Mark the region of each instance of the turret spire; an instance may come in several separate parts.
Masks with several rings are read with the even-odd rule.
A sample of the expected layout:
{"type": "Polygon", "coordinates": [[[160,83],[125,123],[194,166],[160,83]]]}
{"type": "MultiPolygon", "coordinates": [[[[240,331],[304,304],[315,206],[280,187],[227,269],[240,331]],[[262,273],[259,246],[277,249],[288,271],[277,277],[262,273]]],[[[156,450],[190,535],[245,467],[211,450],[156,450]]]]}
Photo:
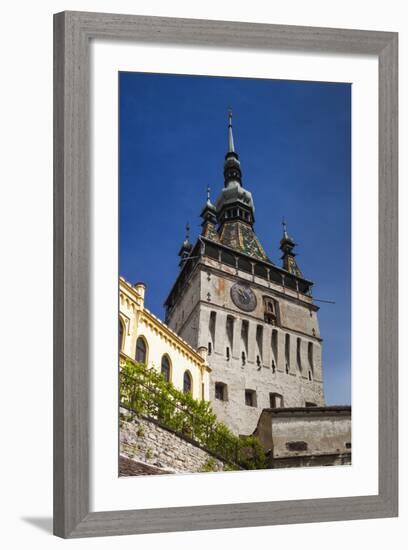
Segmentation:
{"type": "Polygon", "coordinates": [[[193,247],[190,241],[190,226],[188,222],[187,221],[185,228],[186,233],[185,235],[185,239],[181,247],[179,252],[180,260],[179,266],[181,267],[184,265],[185,261],[191,253],[193,247]]]}
{"type": "Polygon", "coordinates": [[[293,252],[293,250],[296,245],[295,241],[288,235],[286,220],[282,217],[282,224],[283,234],[282,238],[280,242],[280,248],[283,254],[281,258],[283,262],[282,263],[282,267],[287,271],[299,277],[303,277],[302,273],[299,268],[295,259],[296,253],[293,252]]]}
{"type": "Polygon", "coordinates": [[[218,240],[218,237],[216,229],[217,220],[216,215],[216,209],[215,205],[211,202],[210,195],[211,188],[207,185],[207,200],[203,210],[201,213],[201,216],[203,220],[202,224],[202,235],[207,238],[214,240],[218,240]]]}

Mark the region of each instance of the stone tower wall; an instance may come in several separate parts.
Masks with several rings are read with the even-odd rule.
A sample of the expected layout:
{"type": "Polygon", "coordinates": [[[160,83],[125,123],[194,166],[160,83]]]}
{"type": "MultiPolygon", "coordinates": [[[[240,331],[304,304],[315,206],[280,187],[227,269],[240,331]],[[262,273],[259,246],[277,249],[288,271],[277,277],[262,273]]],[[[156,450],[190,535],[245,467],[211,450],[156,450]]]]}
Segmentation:
{"type": "Polygon", "coordinates": [[[274,393],[282,395],[284,407],[303,407],[307,404],[324,405],[321,356],[321,342],[317,314],[311,298],[237,270],[206,257],[197,268],[169,317],[169,325],[193,346],[212,347],[207,359],[210,367],[210,400],[219,419],[227,424],[235,433],[248,434],[253,432],[263,409],[271,407],[270,394],[274,393]],[[245,282],[251,287],[257,298],[257,306],[252,312],[246,313],[236,307],[231,298],[231,286],[238,281],[245,282]],[[264,322],[264,296],[272,297],[279,305],[280,321],[277,327],[264,322]],[[215,383],[225,384],[224,401],[215,397],[215,383]],[[254,406],[246,405],[245,390],[254,391],[254,406]],[[248,327],[247,347],[241,336],[243,323],[248,327]],[[286,334],[290,339],[289,362],[285,352],[286,334]],[[215,329],[212,334],[210,328],[211,313],[215,318],[215,329]],[[276,331],[275,350],[272,345],[272,332],[276,331]],[[310,362],[309,346],[312,346],[313,363],[310,362]],[[257,339],[257,327],[262,332],[262,337],[257,339]],[[245,352],[245,362],[241,353],[245,352]],[[228,316],[229,330],[228,334],[227,323],[228,316]]]}

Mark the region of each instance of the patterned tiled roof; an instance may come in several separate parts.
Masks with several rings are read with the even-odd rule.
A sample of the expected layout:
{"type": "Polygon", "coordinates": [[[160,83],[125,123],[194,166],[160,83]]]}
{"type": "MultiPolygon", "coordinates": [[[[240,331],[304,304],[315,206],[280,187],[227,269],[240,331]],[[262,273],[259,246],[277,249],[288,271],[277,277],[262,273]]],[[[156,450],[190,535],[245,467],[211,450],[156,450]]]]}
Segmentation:
{"type": "Polygon", "coordinates": [[[218,242],[219,242],[219,238],[215,225],[210,223],[208,223],[204,226],[202,234],[205,238],[218,242]]]}
{"type": "Polygon", "coordinates": [[[231,248],[260,260],[269,261],[267,256],[251,227],[249,225],[238,220],[238,221],[225,222],[222,226],[219,236],[219,242],[231,248]]]}

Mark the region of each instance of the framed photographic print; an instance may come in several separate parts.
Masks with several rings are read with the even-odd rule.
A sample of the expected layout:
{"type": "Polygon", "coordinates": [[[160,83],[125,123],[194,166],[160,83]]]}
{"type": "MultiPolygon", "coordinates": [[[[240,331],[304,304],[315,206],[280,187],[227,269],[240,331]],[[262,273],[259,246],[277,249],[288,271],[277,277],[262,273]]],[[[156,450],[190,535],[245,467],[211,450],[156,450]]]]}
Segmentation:
{"type": "Polygon", "coordinates": [[[392,33],[72,12],[55,14],[55,187],[54,532],[63,538],[397,516],[397,35],[392,33]]]}

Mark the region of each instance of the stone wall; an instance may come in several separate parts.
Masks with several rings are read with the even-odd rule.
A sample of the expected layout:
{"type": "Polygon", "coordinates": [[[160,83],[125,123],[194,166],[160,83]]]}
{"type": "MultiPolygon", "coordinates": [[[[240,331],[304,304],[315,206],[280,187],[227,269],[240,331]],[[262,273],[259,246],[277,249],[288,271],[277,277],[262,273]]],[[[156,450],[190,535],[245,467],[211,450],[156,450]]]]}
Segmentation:
{"type": "Polygon", "coordinates": [[[207,471],[221,471],[225,468],[223,462],[219,460],[193,443],[162,427],[151,421],[140,418],[131,419],[122,410],[120,428],[120,454],[125,457],[139,461],[168,471],[167,473],[187,473],[207,471]]]}
{"type": "Polygon", "coordinates": [[[255,433],[265,450],[271,455],[271,467],[316,466],[347,464],[351,464],[351,406],[333,406],[331,407],[293,408],[283,409],[267,409],[262,412],[255,433]]]}

